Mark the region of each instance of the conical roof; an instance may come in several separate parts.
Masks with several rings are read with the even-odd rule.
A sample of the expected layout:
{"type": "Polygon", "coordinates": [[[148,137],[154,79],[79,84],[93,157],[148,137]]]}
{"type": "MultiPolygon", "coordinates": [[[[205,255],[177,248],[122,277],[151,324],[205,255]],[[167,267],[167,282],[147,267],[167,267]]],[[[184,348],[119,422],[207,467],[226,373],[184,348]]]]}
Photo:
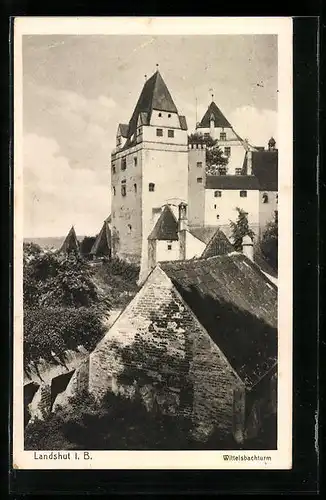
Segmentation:
{"type": "Polygon", "coordinates": [[[197,128],[210,128],[210,123],[211,119],[214,119],[215,127],[218,128],[232,128],[231,124],[229,122],[215,103],[216,102],[212,101],[199,124],[198,123],[197,128]]]}
{"type": "Polygon", "coordinates": [[[72,226],[61,247],[59,251],[62,252],[68,253],[73,251],[78,252],[79,252],[79,242],[78,242],[74,227],[72,226]]]}
{"type": "Polygon", "coordinates": [[[128,131],[128,137],[131,138],[136,131],[138,118],[140,114],[143,122],[144,120],[144,113],[146,118],[149,122],[149,116],[153,109],[160,111],[178,113],[177,109],[174,103],[170,93],[159,71],[156,71],[153,76],[146,81],[139,98],[130,121],[128,131]]]}
{"type": "Polygon", "coordinates": [[[165,206],[148,238],[150,240],[159,240],[178,241],[178,223],[171,209],[167,204],[165,206]]]}
{"type": "Polygon", "coordinates": [[[110,256],[111,254],[111,233],[107,220],[105,220],[103,225],[99,234],[98,235],[90,252],[92,255],[99,256],[110,256]]]}

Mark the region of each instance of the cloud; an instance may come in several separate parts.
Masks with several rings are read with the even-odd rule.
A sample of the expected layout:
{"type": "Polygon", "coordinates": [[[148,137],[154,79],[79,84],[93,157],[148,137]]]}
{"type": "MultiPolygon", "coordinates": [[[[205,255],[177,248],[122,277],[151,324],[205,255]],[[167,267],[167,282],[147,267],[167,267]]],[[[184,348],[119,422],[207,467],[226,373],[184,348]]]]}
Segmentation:
{"type": "Polygon", "coordinates": [[[277,142],[277,112],[269,109],[260,109],[250,106],[244,106],[238,108],[227,117],[235,130],[243,139],[247,138],[252,145],[257,146],[267,146],[268,141],[272,135],[277,142]]]}
{"type": "Polygon", "coordinates": [[[75,225],[77,233],[94,235],[99,229],[103,220],[110,212],[109,188],[108,183],[104,183],[97,173],[88,169],[72,168],[68,159],[61,154],[59,145],[55,139],[28,133],[24,137],[24,168],[23,172],[24,182],[24,236],[52,236],[65,235],[73,223],[75,225]]]}

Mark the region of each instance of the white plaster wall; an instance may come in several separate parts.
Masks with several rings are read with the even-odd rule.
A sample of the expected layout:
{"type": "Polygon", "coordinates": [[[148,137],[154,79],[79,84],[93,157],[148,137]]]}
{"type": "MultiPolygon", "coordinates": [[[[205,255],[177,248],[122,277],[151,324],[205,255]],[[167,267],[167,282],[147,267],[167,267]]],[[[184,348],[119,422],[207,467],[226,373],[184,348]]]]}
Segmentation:
{"type": "Polygon", "coordinates": [[[165,145],[171,145],[173,144],[178,145],[182,145],[187,146],[188,137],[187,135],[187,131],[182,130],[177,128],[170,127],[165,127],[162,125],[158,126],[142,126],[142,136],[144,142],[154,142],[161,145],[162,148],[165,145]],[[159,128],[163,129],[163,136],[157,136],[155,131],[159,128]],[[170,129],[174,131],[174,138],[168,137],[168,130],[170,129]]]}
{"type": "Polygon", "coordinates": [[[206,246],[202,241],[198,239],[194,236],[188,231],[186,231],[186,259],[189,259],[201,256],[206,246]]]}
{"type": "Polygon", "coordinates": [[[189,145],[188,161],[189,165],[188,184],[189,184],[188,191],[188,197],[189,201],[188,206],[188,220],[190,225],[204,225],[205,211],[205,186],[206,149],[199,148],[194,145],[189,145]],[[201,184],[197,183],[197,177],[201,177],[203,180],[201,184]],[[202,163],[201,167],[197,167],[197,163],[202,163]]]}
{"type": "Polygon", "coordinates": [[[177,113],[166,112],[164,111],[153,110],[152,113],[150,123],[151,126],[160,127],[167,127],[176,128],[180,129],[180,123],[179,118],[177,113]],[[158,115],[161,114],[161,116],[158,115]]]}
{"type": "Polygon", "coordinates": [[[230,221],[231,220],[236,222],[237,216],[236,206],[248,212],[248,218],[249,224],[256,225],[259,223],[259,197],[260,195],[258,190],[247,190],[247,197],[245,198],[240,197],[240,190],[219,190],[223,193],[221,197],[215,197],[213,193],[217,190],[211,189],[205,189],[205,225],[229,225],[230,221]],[[215,204],[217,208],[213,208],[215,204]],[[217,220],[217,213],[219,217],[217,220]]]}
{"type": "Polygon", "coordinates": [[[159,240],[157,241],[156,252],[156,262],[180,260],[179,259],[179,241],[171,241],[159,240]],[[168,250],[168,245],[172,246],[171,250],[168,250]]]}

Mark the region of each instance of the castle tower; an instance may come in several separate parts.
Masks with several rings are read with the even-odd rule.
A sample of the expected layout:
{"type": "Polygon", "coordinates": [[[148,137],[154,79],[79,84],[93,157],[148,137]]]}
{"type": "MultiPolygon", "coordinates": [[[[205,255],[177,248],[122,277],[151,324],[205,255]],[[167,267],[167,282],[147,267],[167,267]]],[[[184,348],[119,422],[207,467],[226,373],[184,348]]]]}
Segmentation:
{"type": "Polygon", "coordinates": [[[250,147],[234,130],[232,126],[213,100],[208,107],[201,121],[196,126],[196,132],[204,135],[209,136],[218,141],[218,146],[222,149],[224,156],[228,158],[227,173],[231,175],[237,174],[240,175],[246,153],[250,147]]]}
{"type": "Polygon", "coordinates": [[[148,237],[163,207],[170,198],[188,202],[188,149],[187,126],[185,117],[180,115],[159,70],[145,83],[129,123],[118,126],[116,147],[111,156],[112,222],[112,247],[113,255],[136,263],[141,266],[141,277],[146,276],[148,269],[148,237]]]}

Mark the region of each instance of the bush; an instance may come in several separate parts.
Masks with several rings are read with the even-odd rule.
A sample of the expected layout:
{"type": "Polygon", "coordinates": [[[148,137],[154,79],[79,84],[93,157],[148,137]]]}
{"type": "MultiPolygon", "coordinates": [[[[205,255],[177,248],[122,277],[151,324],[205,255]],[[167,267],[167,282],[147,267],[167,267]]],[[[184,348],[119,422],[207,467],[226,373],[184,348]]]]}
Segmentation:
{"type": "Polygon", "coordinates": [[[64,305],[69,307],[73,306],[77,307],[90,306],[96,302],[98,298],[95,285],[94,285],[87,262],[81,257],[73,253],[66,255],[52,253],[38,254],[32,259],[24,262],[24,281],[23,286],[25,306],[57,306],[64,305]]]}
{"type": "Polygon", "coordinates": [[[41,307],[36,307],[32,308],[25,308],[24,313],[24,359],[25,369],[32,361],[37,362],[41,357],[47,361],[53,360],[55,355],[60,359],[64,359],[64,354],[66,350],[76,350],[78,346],[83,345],[87,350],[92,350],[103,336],[104,332],[100,314],[96,309],[82,307],[78,308],[55,307],[57,308],[41,307]]]}
{"type": "Polygon", "coordinates": [[[277,270],[278,264],[278,214],[276,210],[274,217],[274,220],[269,223],[266,228],[261,241],[261,250],[268,263],[271,265],[274,270],[277,270]]]}

